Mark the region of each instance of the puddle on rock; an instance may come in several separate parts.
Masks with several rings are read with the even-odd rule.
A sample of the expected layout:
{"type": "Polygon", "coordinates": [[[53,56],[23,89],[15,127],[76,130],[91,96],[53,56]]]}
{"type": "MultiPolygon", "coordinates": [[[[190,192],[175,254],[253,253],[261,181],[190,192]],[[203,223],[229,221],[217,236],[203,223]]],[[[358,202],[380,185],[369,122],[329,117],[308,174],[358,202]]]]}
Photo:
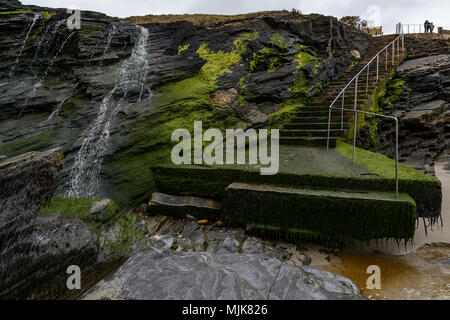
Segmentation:
{"type": "Polygon", "coordinates": [[[316,266],[320,268],[346,277],[352,280],[363,289],[363,294],[370,299],[383,300],[381,299],[397,300],[450,299],[450,264],[445,263],[450,256],[450,244],[431,244],[419,249],[414,253],[400,256],[381,253],[374,253],[370,254],[344,253],[336,257],[331,257],[328,264],[318,263],[313,259],[312,266],[316,266]],[[379,266],[381,270],[381,290],[368,290],[365,283],[371,274],[366,273],[368,267],[374,265],[379,266]]]}
{"type": "Polygon", "coordinates": [[[378,246],[374,243],[365,248],[349,248],[339,255],[327,254],[314,250],[307,253],[312,259],[311,265],[346,277],[352,280],[363,289],[363,294],[371,299],[380,300],[384,299],[395,300],[427,300],[450,299],[450,169],[446,163],[437,163],[436,168],[436,176],[441,180],[443,189],[443,206],[442,211],[443,227],[430,230],[426,234],[423,224],[419,224],[414,241],[405,247],[404,243],[399,245],[394,241],[378,246]],[[366,273],[368,267],[373,265],[379,266],[381,270],[381,290],[367,290],[366,282],[370,275],[366,273]]]}

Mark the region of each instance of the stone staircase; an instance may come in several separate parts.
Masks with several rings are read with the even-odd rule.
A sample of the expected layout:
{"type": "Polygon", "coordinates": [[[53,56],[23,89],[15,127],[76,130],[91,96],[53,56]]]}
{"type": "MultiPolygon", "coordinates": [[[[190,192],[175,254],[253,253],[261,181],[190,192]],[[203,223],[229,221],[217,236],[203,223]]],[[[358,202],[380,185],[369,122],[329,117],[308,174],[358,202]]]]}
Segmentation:
{"type": "MultiPolygon", "coordinates": [[[[329,106],[342,90],[367,64],[375,55],[398,36],[393,35],[374,38],[364,59],[344,76],[332,83],[319,95],[311,99],[307,105],[299,110],[280,130],[281,149],[280,174],[273,176],[261,176],[258,170],[245,167],[161,166],[152,169],[160,193],[154,194],[147,208],[148,215],[168,214],[180,218],[193,216],[200,221],[219,221],[230,227],[243,227],[250,233],[265,237],[292,241],[303,240],[344,242],[348,239],[367,241],[374,239],[410,239],[414,237],[417,209],[423,207],[423,201],[415,195],[408,195],[410,190],[403,183],[400,195],[391,191],[396,180],[380,178],[369,171],[355,173],[363,167],[353,167],[346,171],[329,172],[333,168],[344,169],[344,164],[351,161],[338,152],[324,150],[320,148],[296,148],[287,144],[318,147],[327,145],[329,106]],[[319,162],[312,170],[308,164],[319,162]]],[[[368,103],[378,86],[375,63],[367,77],[367,72],[363,72],[358,83],[357,109],[368,103]]],[[[353,112],[344,112],[344,122],[341,122],[341,111],[336,110],[331,117],[331,147],[335,146],[338,139],[344,137],[354,118],[353,112]]],[[[396,66],[392,66],[392,51],[390,51],[387,67],[384,53],[379,60],[379,80],[388,77],[396,66]]],[[[354,109],[355,83],[353,82],[346,91],[344,108],[354,109]]],[[[395,59],[397,64],[403,60],[403,54],[395,59]]],[[[335,106],[343,106],[340,98],[335,106]]]]}
{"type": "MultiPolygon", "coordinates": [[[[359,64],[341,78],[327,86],[322,93],[312,98],[306,106],[302,108],[291,118],[289,123],[284,124],[280,129],[280,142],[283,144],[290,144],[317,147],[326,146],[327,140],[329,107],[336,97],[342,90],[366,65],[376,54],[397,37],[397,35],[391,35],[387,36],[379,37],[373,39],[366,55],[359,64]]],[[[350,123],[353,119],[353,112],[348,112],[344,113],[344,124],[341,123],[341,113],[335,110],[332,114],[330,132],[330,147],[335,147],[337,140],[345,135],[345,131],[349,129],[350,123]]],[[[376,72],[376,64],[372,64],[369,74],[368,89],[367,88],[367,71],[363,72],[358,81],[358,95],[357,102],[360,110],[360,105],[367,102],[377,85],[376,72]]],[[[387,71],[385,55],[380,56],[379,65],[379,78],[381,79],[389,75],[392,70],[396,65],[392,66],[392,51],[389,51],[387,71]]],[[[355,93],[355,83],[352,83],[346,91],[344,108],[350,109],[354,109],[355,93]]],[[[339,98],[334,107],[342,107],[342,99],[339,98]]],[[[396,54],[396,63],[398,57],[396,54]]]]}

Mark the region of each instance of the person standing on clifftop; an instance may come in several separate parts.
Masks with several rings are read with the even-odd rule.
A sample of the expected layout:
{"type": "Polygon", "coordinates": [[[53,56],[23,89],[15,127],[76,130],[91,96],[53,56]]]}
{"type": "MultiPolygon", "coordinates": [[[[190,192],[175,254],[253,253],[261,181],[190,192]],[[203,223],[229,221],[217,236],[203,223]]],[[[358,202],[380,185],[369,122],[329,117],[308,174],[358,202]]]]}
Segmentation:
{"type": "Polygon", "coordinates": [[[427,33],[428,33],[429,27],[430,24],[428,20],[426,20],[424,24],[424,32],[427,33]]]}
{"type": "Polygon", "coordinates": [[[433,33],[435,27],[433,22],[432,21],[429,27],[430,29],[429,28],[431,34],[432,33],[433,33]]]}

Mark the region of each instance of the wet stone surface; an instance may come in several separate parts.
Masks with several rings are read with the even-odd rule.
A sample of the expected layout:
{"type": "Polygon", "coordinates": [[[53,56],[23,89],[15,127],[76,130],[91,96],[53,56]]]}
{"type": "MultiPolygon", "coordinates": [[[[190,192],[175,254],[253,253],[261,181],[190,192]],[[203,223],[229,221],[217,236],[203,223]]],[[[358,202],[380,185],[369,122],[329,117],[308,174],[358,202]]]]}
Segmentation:
{"type": "Polygon", "coordinates": [[[245,234],[244,230],[221,229],[210,225],[200,226],[195,221],[177,220],[166,217],[147,217],[140,222],[148,231],[148,244],[140,243],[135,246],[135,254],[116,272],[100,282],[84,295],[83,299],[192,299],[196,300],[213,299],[300,299],[363,299],[357,286],[349,280],[325,271],[307,266],[312,260],[306,255],[306,249],[300,249],[292,244],[270,242],[245,234]]]}

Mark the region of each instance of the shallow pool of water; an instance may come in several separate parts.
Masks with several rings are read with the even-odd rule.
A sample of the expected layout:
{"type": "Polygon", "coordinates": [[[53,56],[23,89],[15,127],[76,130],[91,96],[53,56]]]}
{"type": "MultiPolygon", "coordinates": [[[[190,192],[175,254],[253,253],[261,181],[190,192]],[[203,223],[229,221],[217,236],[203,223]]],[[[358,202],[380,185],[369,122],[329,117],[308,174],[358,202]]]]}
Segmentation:
{"type": "Polygon", "coordinates": [[[377,245],[374,241],[369,247],[348,248],[337,256],[329,256],[327,262],[317,254],[312,256],[312,265],[346,277],[352,280],[362,288],[364,296],[374,299],[414,300],[433,299],[450,299],[450,165],[446,163],[437,163],[436,168],[436,176],[441,180],[443,189],[443,204],[442,213],[443,227],[425,231],[423,224],[419,224],[414,240],[406,246],[402,244],[398,245],[395,241],[377,245]],[[370,275],[366,272],[368,267],[373,265],[379,266],[381,270],[381,290],[370,290],[366,288],[366,282],[370,275]]]}

